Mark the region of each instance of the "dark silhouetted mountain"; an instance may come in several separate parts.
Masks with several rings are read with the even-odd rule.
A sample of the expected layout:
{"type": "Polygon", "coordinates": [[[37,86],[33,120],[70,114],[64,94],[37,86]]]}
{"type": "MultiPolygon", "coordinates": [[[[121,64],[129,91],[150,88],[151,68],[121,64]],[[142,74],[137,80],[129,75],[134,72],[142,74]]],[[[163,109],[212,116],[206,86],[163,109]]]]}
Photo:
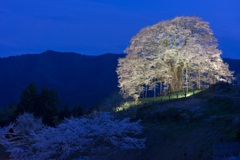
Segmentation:
{"type": "Polygon", "coordinates": [[[117,76],[115,71],[117,66],[117,62],[118,58],[123,57],[123,54],[107,54],[96,56],[88,56],[74,53],[47,51],[40,54],[32,54],[3,58],[0,59],[0,106],[5,107],[13,103],[18,103],[22,90],[31,82],[35,83],[39,90],[39,91],[44,87],[55,90],[58,94],[60,105],[61,106],[67,105],[71,107],[76,105],[80,105],[83,107],[88,107],[95,106],[108,96],[118,89],[117,76]]]}
{"type": "Polygon", "coordinates": [[[225,58],[223,59],[225,63],[229,64],[229,68],[230,70],[235,72],[235,76],[240,74],[240,59],[233,59],[225,58]]]}
{"type": "MultiPolygon", "coordinates": [[[[67,105],[71,107],[75,106],[89,107],[98,105],[103,100],[118,89],[117,85],[118,85],[116,72],[117,62],[118,58],[125,56],[122,54],[107,54],[96,56],[89,56],[73,53],[66,53],[51,51],[47,51],[40,54],[31,54],[4,58],[0,58],[0,106],[5,107],[13,103],[18,103],[22,91],[31,82],[35,83],[39,90],[39,91],[44,87],[55,90],[58,94],[61,107],[62,106],[67,105]]],[[[229,64],[230,69],[240,74],[240,60],[228,59],[224,59],[225,62],[229,64]]]]}

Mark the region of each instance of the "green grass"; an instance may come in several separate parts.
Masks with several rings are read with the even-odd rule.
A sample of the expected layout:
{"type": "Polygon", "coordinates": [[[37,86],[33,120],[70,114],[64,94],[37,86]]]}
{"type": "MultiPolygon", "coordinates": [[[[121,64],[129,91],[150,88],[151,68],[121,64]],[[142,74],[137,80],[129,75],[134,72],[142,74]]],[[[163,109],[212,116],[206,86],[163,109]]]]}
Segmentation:
{"type": "MultiPolygon", "coordinates": [[[[185,92],[181,91],[178,92],[170,93],[167,95],[162,96],[158,97],[141,98],[140,97],[139,101],[144,102],[148,102],[163,101],[176,99],[185,98],[185,92]]],[[[186,97],[190,97],[191,96],[195,94],[197,94],[201,92],[201,90],[194,90],[194,94],[193,94],[193,90],[189,90],[191,91],[187,92],[186,97]]]]}
{"type": "Polygon", "coordinates": [[[201,90],[190,90],[185,97],[185,92],[181,91],[168,94],[168,95],[157,97],[140,98],[138,101],[131,100],[123,103],[119,106],[115,107],[115,109],[114,109],[116,112],[123,111],[127,110],[133,107],[140,107],[148,105],[151,105],[157,103],[163,103],[171,101],[188,97],[190,97],[199,93],[203,91],[201,90]]]}

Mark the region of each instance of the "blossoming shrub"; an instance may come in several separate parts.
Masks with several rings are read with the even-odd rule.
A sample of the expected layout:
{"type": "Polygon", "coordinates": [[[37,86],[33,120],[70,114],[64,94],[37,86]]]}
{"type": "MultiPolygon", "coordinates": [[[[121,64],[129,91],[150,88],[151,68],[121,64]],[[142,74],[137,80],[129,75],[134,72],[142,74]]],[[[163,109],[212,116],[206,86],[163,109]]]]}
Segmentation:
{"type": "Polygon", "coordinates": [[[15,123],[1,129],[0,133],[2,138],[1,137],[0,143],[5,147],[7,152],[9,152],[12,159],[20,160],[22,159],[26,160],[31,159],[45,160],[54,159],[87,159],[92,158],[97,159],[98,155],[107,150],[109,151],[113,149],[143,149],[145,146],[145,138],[140,138],[141,136],[143,127],[138,123],[141,121],[133,122],[128,118],[121,120],[116,119],[111,113],[102,112],[100,113],[94,113],[93,115],[80,118],[73,118],[67,119],[62,123],[55,127],[48,127],[43,125],[40,119],[35,119],[33,115],[26,113],[18,117],[15,123]]]}

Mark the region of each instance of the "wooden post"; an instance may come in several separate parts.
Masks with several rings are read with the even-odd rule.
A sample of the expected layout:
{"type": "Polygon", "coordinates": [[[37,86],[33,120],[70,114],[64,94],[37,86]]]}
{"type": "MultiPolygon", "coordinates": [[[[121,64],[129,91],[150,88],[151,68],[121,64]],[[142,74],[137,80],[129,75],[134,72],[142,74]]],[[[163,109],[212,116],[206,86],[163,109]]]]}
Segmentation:
{"type": "Polygon", "coordinates": [[[185,99],[187,94],[186,93],[186,89],[184,92],[184,95],[185,99]]]}
{"type": "Polygon", "coordinates": [[[176,96],[178,100],[178,92],[176,95],[176,96]]]}

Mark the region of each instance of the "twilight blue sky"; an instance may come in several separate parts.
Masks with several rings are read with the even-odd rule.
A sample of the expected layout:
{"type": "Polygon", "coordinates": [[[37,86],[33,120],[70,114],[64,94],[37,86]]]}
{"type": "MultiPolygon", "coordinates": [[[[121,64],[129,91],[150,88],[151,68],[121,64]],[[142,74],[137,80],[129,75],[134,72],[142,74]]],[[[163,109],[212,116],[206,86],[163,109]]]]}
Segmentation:
{"type": "Polygon", "coordinates": [[[95,55],[106,53],[123,53],[123,51],[129,44],[130,39],[142,28],[164,20],[171,19],[177,16],[200,16],[204,20],[209,22],[215,36],[219,41],[219,47],[223,52],[223,57],[235,58],[240,59],[240,0],[148,0],[38,0],[0,0],[0,57],[30,53],[39,53],[49,49],[59,51],[69,51],[86,54],[95,55]]]}

